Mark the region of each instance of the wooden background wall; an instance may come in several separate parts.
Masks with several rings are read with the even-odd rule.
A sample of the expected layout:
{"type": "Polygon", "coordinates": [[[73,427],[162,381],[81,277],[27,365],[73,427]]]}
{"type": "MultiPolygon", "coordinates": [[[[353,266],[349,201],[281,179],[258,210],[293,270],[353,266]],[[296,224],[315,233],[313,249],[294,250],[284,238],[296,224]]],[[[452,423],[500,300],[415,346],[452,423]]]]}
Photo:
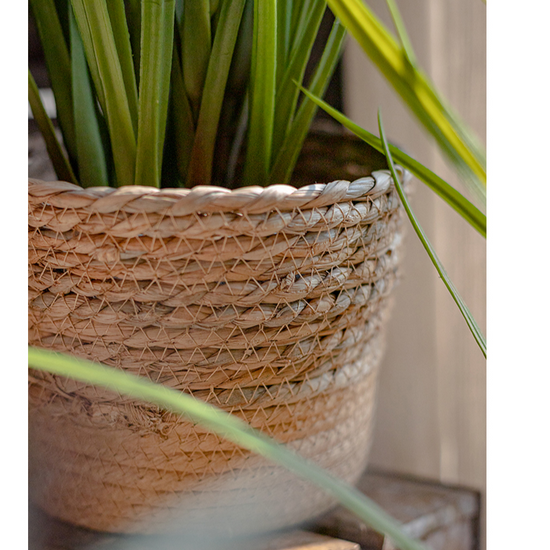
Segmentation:
{"type": "MultiPolygon", "coordinates": [[[[371,464],[397,471],[483,489],[485,484],[485,362],[455,305],[413,232],[408,228],[402,280],[397,292],[380,386],[376,434],[373,446],[371,464]]],[[[419,62],[454,108],[473,129],[481,141],[485,142],[486,7],[482,0],[397,0],[419,62]]],[[[433,144],[353,40],[349,40],[344,59],[345,110],[353,120],[377,134],[376,111],[381,108],[388,138],[463,191],[459,180],[447,166],[433,144]]],[[[413,198],[413,208],[453,280],[485,333],[485,241],[435,195],[418,182],[413,198]]],[[[392,28],[385,0],[368,0],[369,6],[392,28]]]]}

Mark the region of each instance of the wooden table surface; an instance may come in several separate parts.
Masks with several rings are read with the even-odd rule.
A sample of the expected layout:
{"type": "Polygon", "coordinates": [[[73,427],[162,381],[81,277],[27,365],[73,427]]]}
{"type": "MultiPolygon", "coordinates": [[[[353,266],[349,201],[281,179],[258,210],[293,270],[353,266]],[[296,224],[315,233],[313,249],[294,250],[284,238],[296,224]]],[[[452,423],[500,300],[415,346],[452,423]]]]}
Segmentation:
{"type": "MultiPolygon", "coordinates": [[[[363,475],[357,487],[402,524],[403,529],[412,537],[420,539],[432,550],[479,550],[479,528],[480,496],[478,492],[467,489],[445,486],[438,483],[382,472],[370,471],[363,475]]],[[[394,550],[392,543],[357,519],[353,514],[342,507],[338,508],[318,520],[314,528],[316,532],[331,535],[358,542],[363,550],[394,550]]]]}
{"type": "MultiPolygon", "coordinates": [[[[394,550],[393,543],[371,529],[342,507],[338,507],[302,530],[295,530],[270,536],[236,541],[192,540],[185,536],[156,537],[152,536],[126,536],[94,532],[76,527],[51,518],[30,504],[29,523],[29,550],[245,550],[394,550]]],[[[444,486],[436,483],[380,472],[367,472],[360,480],[358,487],[401,523],[408,534],[423,541],[433,550],[477,550],[479,546],[479,494],[471,490],[444,486]]]]}

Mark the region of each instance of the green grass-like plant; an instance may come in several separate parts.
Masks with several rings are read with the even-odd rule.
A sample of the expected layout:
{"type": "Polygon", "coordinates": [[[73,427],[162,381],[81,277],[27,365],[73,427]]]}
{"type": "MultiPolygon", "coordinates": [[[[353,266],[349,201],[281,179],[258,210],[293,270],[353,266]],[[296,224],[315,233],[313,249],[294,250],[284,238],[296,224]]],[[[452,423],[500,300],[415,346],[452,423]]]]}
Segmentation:
{"type": "MultiPolygon", "coordinates": [[[[317,107],[306,98],[300,102],[296,80],[322,96],[338,62],[345,32],[338,21],[324,47],[324,53],[309,82],[304,81],[305,70],[327,6],[325,0],[29,0],[42,43],[57,108],[59,125],[68,156],[52,140],[53,133],[42,123],[52,162],[58,177],[87,187],[92,185],[173,187],[216,184],[231,187],[288,182],[317,107]]],[[[29,86],[29,97],[40,123],[39,96],[29,86]]]]}
{"type": "Polygon", "coordinates": [[[485,152],[471,132],[447,104],[426,74],[417,66],[412,48],[394,0],[387,1],[399,38],[394,37],[368,6],[361,0],[326,0],[335,15],[353,36],[368,56],[402,99],[416,118],[433,137],[441,150],[451,162],[478,201],[484,206],[486,199],[486,183],[485,152]]]}
{"type": "MultiPolygon", "coordinates": [[[[462,175],[479,203],[485,204],[485,153],[419,67],[395,1],[387,0],[397,33],[396,38],[361,0],[77,0],[30,0],[43,46],[57,107],[58,119],[68,157],[64,158],[60,144],[53,146],[52,133],[41,123],[57,177],[84,185],[143,185],[171,187],[215,184],[230,187],[288,183],[317,107],[308,97],[299,98],[298,83],[321,98],[339,59],[346,28],[356,38],[360,45],[462,175]],[[310,81],[304,82],[304,74],[327,4],[337,18],[310,81]]],[[[29,86],[29,100],[38,114],[37,97],[29,86]]],[[[451,191],[451,204],[457,206],[457,195],[451,191]]],[[[482,233],[478,215],[475,228],[482,233]]]]}
{"type": "MultiPolygon", "coordinates": [[[[390,144],[389,149],[392,155],[397,161],[431,189],[460,215],[475,229],[484,237],[486,237],[486,215],[482,212],[451,185],[426,167],[396,147],[390,144]]],[[[358,125],[317,96],[313,91],[301,88],[305,95],[312,101],[358,137],[380,152],[385,153],[382,140],[358,125]]]]}
{"type": "Polygon", "coordinates": [[[395,186],[408,217],[415,231],[432,262],[464,318],[473,336],[485,357],[487,356],[486,343],[485,339],[476,321],[460,295],[456,287],[448,275],[445,269],[413,212],[408,199],[403,190],[402,186],[396,173],[391,151],[385,135],[380,111],[378,111],[378,119],[379,131],[387,161],[395,186]]]}

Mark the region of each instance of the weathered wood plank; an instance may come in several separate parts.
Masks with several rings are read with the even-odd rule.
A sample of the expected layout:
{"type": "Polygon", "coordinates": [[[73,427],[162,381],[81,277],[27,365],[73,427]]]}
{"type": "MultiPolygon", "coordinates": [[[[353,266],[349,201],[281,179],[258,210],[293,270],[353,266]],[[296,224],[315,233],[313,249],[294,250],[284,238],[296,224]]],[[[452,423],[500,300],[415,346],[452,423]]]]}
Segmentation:
{"type": "MultiPolygon", "coordinates": [[[[366,473],[360,481],[357,487],[372,499],[402,524],[405,531],[413,537],[422,540],[433,550],[473,550],[478,548],[479,516],[479,494],[473,490],[445,486],[431,482],[381,473],[366,473]]],[[[317,532],[359,543],[362,550],[397,550],[392,543],[366,525],[352,514],[340,506],[319,520],[315,528],[317,532]]]]}
{"type": "Polygon", "coordinates": [[[329,536],[302,530],[295,530],[264,536],[233,539],[223,539],[216,538],[208,539],[191,537],[187,534],[166,536],[146,535],[120,535],[96,532],[74,526],[50,517],[32,505],[29,509],[29,550],[361,550],[357,543],[329,536]]]}

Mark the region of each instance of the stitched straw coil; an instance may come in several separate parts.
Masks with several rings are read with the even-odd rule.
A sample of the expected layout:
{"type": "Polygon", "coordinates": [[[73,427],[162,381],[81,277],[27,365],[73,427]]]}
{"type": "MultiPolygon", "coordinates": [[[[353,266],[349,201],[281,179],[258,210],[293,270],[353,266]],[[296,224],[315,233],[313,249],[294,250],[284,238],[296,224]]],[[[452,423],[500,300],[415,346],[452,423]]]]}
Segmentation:
{"type": "MultiPolygon", "coordinates": [[[[370,443],[375,389],[389,294],[395,281],[400,219],[397,196],[388,171],[374,171],[371,176],[297,188],[284,185],[229,190],[224,188],[160,189],[137,187],[83,189],[65,182],[29,181],[29,343],[105,363],[193,395],[234,414],[352,483],[365,467],[370,443]]],[[[307,520],[329,508],[332,502],[323,492],[178,416],[106,390],[37,371],[30,371],[29,386],[31,451],[30,460],[32,499],[54,516],[89,528],[117,532],[156,532],[205,527],[215,523],[232,528],[246,517],[251,530],[274,529],[307,520]]],[[[406,185],[410,176],[401,170],[406,185]]]]}

